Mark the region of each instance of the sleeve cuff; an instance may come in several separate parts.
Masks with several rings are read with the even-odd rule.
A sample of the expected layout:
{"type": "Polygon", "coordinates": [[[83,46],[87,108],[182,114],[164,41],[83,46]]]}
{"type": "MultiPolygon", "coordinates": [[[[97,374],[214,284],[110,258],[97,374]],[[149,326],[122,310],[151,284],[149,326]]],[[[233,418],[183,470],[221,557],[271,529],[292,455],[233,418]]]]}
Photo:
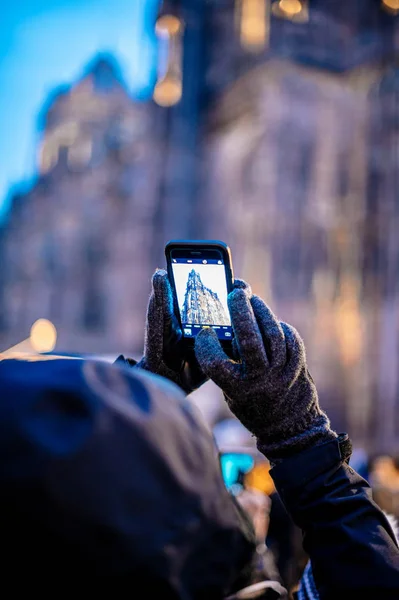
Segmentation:
{"type": "Polygon", "coordinates": [[[271,469],[271,475],[279,492],[283,495],[290,493],[301,488],[314,479],[326,472],[338,466],[344,462],[348,462],[352,452],[352,444],[349,438],[348,434],[343,433],[336,438],[315,446],[303,451],[296,455],[283,461],[271,469]]]}

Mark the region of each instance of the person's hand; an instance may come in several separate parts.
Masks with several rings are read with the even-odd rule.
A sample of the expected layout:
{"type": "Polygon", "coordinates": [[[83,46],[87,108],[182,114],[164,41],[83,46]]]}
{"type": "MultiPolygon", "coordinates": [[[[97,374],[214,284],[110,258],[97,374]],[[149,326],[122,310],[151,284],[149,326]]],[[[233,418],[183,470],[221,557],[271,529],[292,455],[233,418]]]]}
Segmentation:
{"type": "Polygon", "coordinates": [[[237,496],[237,500],[238,502],[250,517],[253,524],[256,538],[258,544],[264,544],[268,531],[271,503],[270,497],[260,491],[253,489],[244,489],[237,496]]]}
{"type": "Polygon", "coordinates": [[[249,431],[256,436],[259,450],[274,462],[308,447],[338,436],[331,430],[327,416],[320,409],[316,387],[308,371],[304,344],[297,331],[289,325],[278,320],[262,299],[252,294],[250,287],[242,281],[237,281],[234,290],[228,295],[228,304],[231,316],[238,360],[231,360],[224,352],[214,331],[210,328],[201,331],[196,338],[195,350],[198,361],[202,369],[223,391],[230,409],[249,431]]]}
{"type": "Polygon", "coordinates": [[[146,326],[144,352],[143,358],[134,366],[150,371],[155,374],[165,377],[180,386],[186,393],[190,393],[202,385],[207,379],[199,367],[194,354],[190,356],[186,350],[180,325],[174,310],[173,296],[167,273],[163,270],[157,270],[154,274],[152,280],[152,290],[148,304],[146,326]]]}

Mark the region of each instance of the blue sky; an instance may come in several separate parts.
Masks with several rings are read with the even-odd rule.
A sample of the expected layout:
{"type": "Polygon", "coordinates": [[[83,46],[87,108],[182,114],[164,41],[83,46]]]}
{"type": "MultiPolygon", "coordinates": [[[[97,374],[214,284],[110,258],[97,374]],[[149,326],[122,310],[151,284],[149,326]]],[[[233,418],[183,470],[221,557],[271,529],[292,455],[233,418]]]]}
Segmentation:
{"type": "Polygon", "coordinates": [[[85,66],[97,52],[104,51],[112,52],[120,61],[130,90],[133,95],[144,98],[151,94],[156,63],[156,47],[152,25],[158,0],[24,0],[4,3],[0,20],[0,217],[6,213],[8,191],[12,185],[31,180],[35,173],[38,136],[37,125],[38,114],[49,92],[59,84],[72,82],[78,78],[85,66]]]}

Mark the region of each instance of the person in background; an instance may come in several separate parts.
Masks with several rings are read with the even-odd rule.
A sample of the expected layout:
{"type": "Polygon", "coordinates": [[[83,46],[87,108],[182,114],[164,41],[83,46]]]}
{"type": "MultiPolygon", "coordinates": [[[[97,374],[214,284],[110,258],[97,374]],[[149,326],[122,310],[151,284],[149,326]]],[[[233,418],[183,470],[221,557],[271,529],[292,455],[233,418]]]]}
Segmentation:
{"type": "MultiPolygon", "coordinates": [[[[273,482],[269,475],[270,465],[266,458],[258,451],[253,436],[235,417],[229,417],[217,422],[213,428],[214,439],[219,452],[222,466],[222,472],[227,487],[235,496],[238,502],[245,510],[250,517],[254,526],[257,546],[259,578],[268,579],[278,581],[288,588],[279,570],[276,558],[275,549],[271,550],[267,541],[270,528],[270,513],[272,509],[272,495],[275,490],[273,482]]],[[[276,534],[280,541],[280,535],[284,539],[286,533],[284,529],[276,534]]]]}
{"type": "Polygon", "coordinates": [[[276,489],[270,494],[271,505],[269,519],[269,527],[266,542],[276,559],[276,564],[280,574],[283,584],[287,590],[291,591],[297,588],[309,557],[303,548],[302,541],[302,531],[293,521],[286,509],[282,500],[276,489]]]}
{"type": "Polygon", "coordinates": [[[243,478],[243,484],[245,489],[238,494],[237,499],[248,509],[253,507],[254,522],[262,524],[254,529],[258,531],[259,546],[263,554],[268,556],[268,573],[273,573],[273,578],[281,582],[287,590],[293,590],[298,584],[308,558],[302,547],[302,534],[300,529],[295,525],[287,512],[270,475],[270,463],[256,447],[256,439],[242,424],[236,417],[221,419],[213,428],[213,432],[218,450],[226,456],[245,455],[253,457],[253,467],[246,472],[243,478]]]}
{"type": "Polygon", "coordinates": [[[399,458],[388,454],[379,454],[371,459],[369,463],[369,481],[371,485],[374,500],[386,513],[393,516],[394,518],[399,519],[399,458]]]}

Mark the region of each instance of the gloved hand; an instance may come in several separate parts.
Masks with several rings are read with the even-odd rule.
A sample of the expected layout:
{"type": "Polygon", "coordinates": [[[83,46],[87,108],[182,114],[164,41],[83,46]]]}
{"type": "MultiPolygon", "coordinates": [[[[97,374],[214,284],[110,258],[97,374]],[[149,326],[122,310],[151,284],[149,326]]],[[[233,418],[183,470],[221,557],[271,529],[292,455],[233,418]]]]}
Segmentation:
{"type": "Polygon", "coordinates": [[[194,354],[189,355],[185,346],[180,325],[174,311],[173,296],[167,273],[163,270],[157,270],[154,274],[152,280],[152,290],[149,301],[147,312],[144,352],[144,357],[134,366],[164,377],[179,385],[186,393],[190,393],[202,385],[207,379],[199,367],[194,354]]]}
{"type": "Polygon", "coordinates": [[[327,415],[320,410],[316,388],[307,368],[304,344],[297,331],[291,326],[279,321],[262,299],[252,294],[251,289],[245,282],[237,281],[234,290],[228,295],[228,302],[239,360],[233,361],[226,356],[213,329],[201,330],[196,339],[195,350],[198,361],[202,369],[223,391],[230,409],[249,431],[256,436],[259,450],[268,457],[271,462],[275,462],[310,446],[338,436],[331,430],[327,415]]]}

